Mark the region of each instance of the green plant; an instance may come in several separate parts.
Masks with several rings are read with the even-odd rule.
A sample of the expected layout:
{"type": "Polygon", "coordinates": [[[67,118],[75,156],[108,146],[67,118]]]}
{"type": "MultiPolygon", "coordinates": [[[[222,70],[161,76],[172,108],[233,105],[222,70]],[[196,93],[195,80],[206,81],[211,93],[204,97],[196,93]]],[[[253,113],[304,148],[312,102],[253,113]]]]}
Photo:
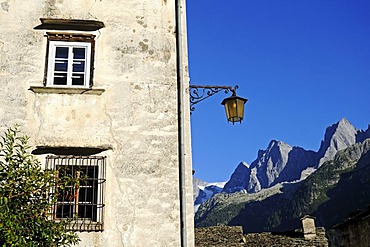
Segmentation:
{"type": "Polygon", "coordinates": [[[27,145],[29,138],[19,134],[18,127],[8,128],[4,134],[0,142],[0,246],[71,246],[79,241],[78,235],[65,229],[66,221],[54,221],[50,214],[50,210],[57,199],[57,194],[52,192],[57,183],[55,171],[49,170],[43,170],[40,163],[33,155],[28,152],[29,146],[27,145]]]}

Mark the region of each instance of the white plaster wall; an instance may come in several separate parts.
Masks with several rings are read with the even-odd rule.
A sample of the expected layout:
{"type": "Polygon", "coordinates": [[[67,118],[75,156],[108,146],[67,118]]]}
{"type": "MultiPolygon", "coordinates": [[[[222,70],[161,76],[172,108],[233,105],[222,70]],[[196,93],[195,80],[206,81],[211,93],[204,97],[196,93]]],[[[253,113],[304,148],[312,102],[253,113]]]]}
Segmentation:
{"type": "MultiPolygon", "coordinates": [[[[80,246],[180,246],[179,186],[176,57],[175,14],[174,0],[48,0],[0,0],[0,81],[2,88],[0,92],[0,124],[1,130],[16,123],[21,125],[22,130],[31,137],[32,146],[111,147],[103,155],[108,155],[105,201],[105,231],[97,233],[82,233],[80,246]],[[54,18],[96,20],[104,22],[105,27],[96,32],[94,87],[107,90],[100,95],[34,93],[28,89],[32,86],[43,86],[47,41],[43,30],[32,29],[40,24],[39,18],[54,18]]],[[[190,127],[188,117],[185,124],[186,130],[186,149],[187,229],[189,246],[193,246],[193,214],[191,176],[190,127]]],[[[185,43],[183,52],[187,55],[185,43]]],[[[185,70],[188,59],[185,57],[185,70]]],[[[187,101],[187,92],[183,93],[187,101]]],[[[188,82],[187,72],[185,81],[188,82]]]]}

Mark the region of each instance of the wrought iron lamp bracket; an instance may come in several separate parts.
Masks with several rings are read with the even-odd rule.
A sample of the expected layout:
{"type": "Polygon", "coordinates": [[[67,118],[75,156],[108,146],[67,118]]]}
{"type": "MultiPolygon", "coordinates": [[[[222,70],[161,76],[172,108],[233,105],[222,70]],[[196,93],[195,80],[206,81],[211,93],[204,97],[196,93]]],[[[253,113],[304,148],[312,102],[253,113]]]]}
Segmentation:
{"type": "Polygon", "coordinates": [[[235,85],[234,88],[231,86],[220,86],[200,85],[190,85],[189,87],[190,101],[190,111],[194,111],[195,109],[194,105],[210,97],[219,92],[223,91],[226,93],[232,92],[232,96],[236,96],[236,91],[238,87],[239,86],[235,85]]]}

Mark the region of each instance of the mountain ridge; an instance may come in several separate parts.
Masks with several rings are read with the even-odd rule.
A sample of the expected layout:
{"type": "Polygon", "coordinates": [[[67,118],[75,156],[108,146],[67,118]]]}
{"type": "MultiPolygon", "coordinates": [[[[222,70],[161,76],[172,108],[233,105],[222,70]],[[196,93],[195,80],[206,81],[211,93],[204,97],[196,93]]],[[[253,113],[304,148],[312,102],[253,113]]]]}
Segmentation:
{"type": "Polygon", "coordinates": [[[272,140],[266,150],[259,150],[256,160],[250,165],[240,162],[221,192],[216,194],[201,205],[195,216],[196,226],[227,225],[242,225],[245,232],[272,231],[288,230],[287,226],[291,227],[299,223],[299,217],[303,214],[310,214],[317,217],[319,225],[329,227],[345,217],[346,212],[353,209],[355,205],[366,207],[366,203],[370,204],[370,145],[370,124],[367,130],[358,130],[344,118],[338,122],[326,128],[325,135],[318,151],[306,150],[298,146],[293,147],[281,141],[272,140]],[[357,190],[351,192],[351,183],[357,190]],[[336,213],[338,205],[344,206],[336,213]],[[362,192],[367,198],[360,198],[362,192]],[[367,185],[366,190],[360,188],[367,185]],[[352,198],[353,202],[345,198],[352,198]]]}
{"type": "Polygon", "coordinates": [[[346,148],[354,144],[364,140],[370,136],[370,127],[365,131],[356,129],[346,118],[342,118],[340,121],[326,128],[323,140],[318,151],[306,150],[304,148],[296,146],[293,147],[283,141],[271,140],[266,150],[258,150],[257,156],[256,160],[252,162],[250,166],[244,167],[237,167],[226,184],[222,192],[231,193],[242,191],[249,193],[255,193],[264,188],[268,188],[278,183],[285,182],[290,182],[303,179],[322,165],[326,160],[331,160],[338,151],[346,148]]]}
{"type": "Polygon", "coordinates": [[[301,217],[306,214],[314,215],[317,219],[317,226],[322,226],[329,228],[345,219],[348,214],[358,208],[365,208],[370,202],[370,148],[370,139],[364,140],[338,152],[333,159],[323,163],[316,172],[310,175],[307,179],[296,182],[288,182],[280,183],[252,194],[236,192],[231,194],[221,193],[206,201],[199,209],[195,217],[195,223],[197,227],[202,227],[216,225],[236,225],[243,226],[244,232],[285,231],[299,227],[301,217]]]}

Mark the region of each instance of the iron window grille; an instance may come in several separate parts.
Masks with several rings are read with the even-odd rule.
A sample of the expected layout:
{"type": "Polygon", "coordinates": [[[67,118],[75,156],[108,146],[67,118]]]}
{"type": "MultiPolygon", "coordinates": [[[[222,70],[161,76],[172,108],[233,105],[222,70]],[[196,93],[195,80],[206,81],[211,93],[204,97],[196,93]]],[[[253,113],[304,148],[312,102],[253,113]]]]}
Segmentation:
{"type": "Polygon", "coordinates": [[[52,169],[57,171],[56,179],[60,180],[68,178],[67,183],[56,183],[53,193],[56,193],[57,199],[52,209],[52,216],[54,220],[68,220],[67,229],[74,231],[103,231],[104,207],[104,185],[106,181],[105,177],[106,157],[100,156],[53,156],[46,156],[46,165],[47,169],[52,169]]]}

